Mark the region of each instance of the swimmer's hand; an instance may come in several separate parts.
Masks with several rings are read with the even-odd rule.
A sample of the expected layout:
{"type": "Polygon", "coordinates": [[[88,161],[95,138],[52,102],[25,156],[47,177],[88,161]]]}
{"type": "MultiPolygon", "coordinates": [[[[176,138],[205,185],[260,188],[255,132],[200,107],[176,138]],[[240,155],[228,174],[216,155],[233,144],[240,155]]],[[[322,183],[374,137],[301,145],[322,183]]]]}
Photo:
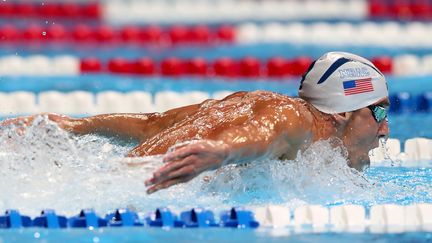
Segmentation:
{"type": "Polygon", "coordinates": [[[164,189],[176,184],[187,182],[204,171],[218,168],[223,165],[228,156],[228,145],[222,142],[206,140],[198,140],[183,146],[167,154],[166,155],[163,160],[166,164],[153,173],[153,177],[145,181],[145,186],[150,186],[146,192],[150,194],[159,190],[164,189]]]}

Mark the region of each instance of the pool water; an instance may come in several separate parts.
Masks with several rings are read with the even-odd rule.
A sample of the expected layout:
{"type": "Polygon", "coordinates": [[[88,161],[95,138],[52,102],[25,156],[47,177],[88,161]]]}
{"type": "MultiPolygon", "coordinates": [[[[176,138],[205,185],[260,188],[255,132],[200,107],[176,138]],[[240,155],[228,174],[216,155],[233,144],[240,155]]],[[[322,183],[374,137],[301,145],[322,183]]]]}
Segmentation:
{"type": "MultiPolygon", "coordinates": [[[[83,208],[94,208],[100,216],[119,208],[129,208],[139,212],[140,216],[162,206],[168,206],[176,212],[200,206],[213,210],[216,214],[233,206],[243,206],[249,209],[270,205],[279,205],[293,209],[300,206],[314,204],[330,207],[338,205],[355,204],[363,205],[368,211],[371,206],[382,204],[409,205],[419,203],[432,203],[432,161],[425,161],[405,167],[389,162],[374,164],[362,174],[348,167],[344,149],[333,146],[339,141],[331,140],[317,142],[292,161],[268,160],[255,161],[245,166],[227,166],[216,171],[206,172],[188,183],[175,186],[148,196],[143,181],[150,177],[152,172],[163,164],[161,156],[142,158],[135,160],[125,160],[124,155],[137,144],[120,142],[116,139],[92,135],[76,136],[66,133],[44,117],[40,117],[22,134],[17,133],[18,127],[0,127],[0,212],[9,209],[19,209],[21,213],[33,217],[39,215],[42,209],[51,208],[61,215],[74,216],[83,208]]],[[[18,229],[0,229],[0,242],[27,242],[31,241],[52,242],[163,242],[167,241],[186,242],[202,241],[207,242],[369,242],[432,242],[432,232],[409,232],[397,234],[374,234],[367,232],[357,234],[339,233],[296,233],[290,228],[278,229],[260,228],[255,230],[218,228],[210,229],[142,228],[113,228],[52,230],[36,228],[18,229]]],[[[262,61],[275,56],[290,58],[301,56],[320,57],[325,51],[346,50],[369,58],[384,55],[392,56],[410,54],[420,57],[430,54],[431,48],[427,46],[407,47],[399,46],[385,47],[366,45],[342,46],[331,44],[275,43],[226,44],[211,46],[153,47],[114,45],[99,43],[95,45],[73,45],[51,42],[26,45],[4,44],[0,45],[0,57],[41,55],[51,57],[66,55],[82,58],[92,55],[105,62],[114,57],[134,59],[146,56],[158,62],[167,57],[173,56],[185,59],[200,56],[210,62],[223,56],[242,58],[250,54],[262,61]]],[[[122,92],[143,91],[152,94],[167,90],[176,92],[201,91],[211,95],[217,91],[267,90],[293,96],[297,94],[299,77],[288,77],[284,80],[257,78],[238,79],[153,76],[149,77],[128,75],[100,74],[82,74],[75,76],[24,76],[0,76],[1,92],[27,91],[36,94],[46,91],[70,92],[80,90],[95,94],[108,90],[122,92]]],[[[389,117],[390,137],[403,141],[415,137],[432,138],[432,116],[430,112],[414,112],[412,113],[392,113],[389,117]]],[[[432,90],[431,76],[416,72],[406,75],[387,75],[390,93],[408,92],[414,96],[432,90]]],[[[29,19],[16,18],[12,21],[7,16],[3,22],[21,22],[24,26],[29,19]]],[[[0,114],[3,118],[21,115],[18,110],[0,114]]],[[[53,24],[52,18],[44,18],[39,22],[53,24]]]]}
{"type": "Polygon", "coordinates": [[[0,233],[0,240],[7,242],[28,242],[32,241],[43,242],[104,242],[167,242],[175,239],[175,242],[282,242],[349,242],[353,243],[360,242],[428,242],[432,241],[432,232],[412,232],[393,234],[379,234],[365,233],[361,234],[345,233],[327,233],[293,234],[288,230],[259,229],[255,230],[247,229],[240,230],[236,229],[214,228],[216,229],[170,229],[148,228],[104,228],[93,230],[82,229],[62,230],[57,230],[33,229],[11,230],[3,230],[0,233]]]}
{"type": "Polygon", "coordinates": [[[143,181],[151,176],[152,172],[163,164],[161,155],[127,162],[123,157],[134,145],[129,143],[118,144],[115,139],[92,135],[78,136],[72,135],[62,130],[44,116],[40,116],[22,133],[15,132],[20,128],[12,126],[3,128],[0,135],[0,145],[2,149],[0,156],[0,189],[5,197],[0,198],[0,211],[16,207],[24,214],[37,216],[43,208],[53,208],[60,214],[71,216],[77,214],[80,209],[91,207],[102,214],[118,208],[128,207],[141,212],[149,212],[160,206],[169,206],[174,210],[183,210],[199,206],[219,211],[238,205],[253,207],[272,204],[282,205],[292,208],[308,204],[315,204],[330,206],[353,203],[369,207],[376,204],[393,203],[404,205],[415,203],[432,203],[432,162],[423,163],[424,167],[374,166],[362,173],[348,167],[344,149],[333,145],[339,142],[335,139],[317,142],[298,155],[295,161],[265,160],[257,161],[243,166],[229,165],[218,170],[204,173],[189,183],[178,185],[148,196],[143,181]],[[144,164],[135,164],[146,160],[144,164]]]}
{"type": "MultiPolygon", "coordinates": [[[[343,149],[336,149],[331,145],[336,141],[323,141],[315,144],[294,161],[263,160],[239,167],[229,166],[214,172],[208,172],[191,181],[148,196],[143,181],[149,177],[152,171],[162,165],[161,157],[146,158],[147,163],[143,166],[129,166],[123,157],[136,144],[120,143],[115,139],[92,135],[74,136],[63,131],[44,117],[40,117],[23,135],[16,134],[16,127],[3,127],[0,132],[0,189],[5,196],[0,199],[0,211],[13,208],[33,217],[40,214],[41,209],[52,208],[59,214],[69,216],[77,215],[82,208],[94,208],[101,216],[117,208],[127,207],[144,214],[164,205],[177,212],[200,206],[208,208],[217,213],[235,206],[242,206],[252,209],[259,206],[280,205],[293,209],[299,206],[317,204],[329,207],[348,204],[359,204],[367,207],[380,204],[394,204],[407,205],[415,203],[432,203],[432,160],[402,168],[398,163],[382,163],[373,165],[362,174],[347,167],[343,149]]],[[[391,242],[397,239],[403,241],[430,241],[430,233],[424,232],[397,234],[337,234],[333,233],[309,234],[298,234],[289,229],[280,230],[262,229],[257,230],[205,229],[191,230],[138,228],[79,230],[49,230],[32,228],[19,230],[0,230],[0,241],[8,242],[12,241],[19,242],[33,240],[52,242],[67,240],[88,242],[153,241],[181,239],[187,242],[196,240],[215,241],[242,241],[275,242],[288,240],[332,242],[336,240],[359,242],[374,240],[391,242]]],[[[414,137],[432,137],[432,116],[427,113],[391,113],[389,119],[391,137],[400,139],[402,144],[406,139],[414,137]]],[[[185,87],[196,89],[205,84],[199,82],[181,81],[168,81],[165,85],[178,91],[185,87]],[[191,83],[196,86],[182,85],[191,83]]],[[[277,92],[290,93],[281,89],[281,83],[275,82],[265,86],[277,92]]],[[[207,87],[210,91],[219,90],[224,86],[219,82],[210,82],[207,87]]],[[[71,79],[70,84],[61,82],[56,85],[75,89],[78,84],[71,79]]],[[[253,82],[247,87],[253,89],[263,89],[263,83],[253,82]]],[[[156,92],[164,89],[155,83],[146,84],[156,92]]],[[[298,86],[294,83],[283,83],[293,91],[298,86]]],[[[233,91],[242,86],[238,83],[227,87],[233,91]]],[[[54,85],[53,80],[48,80],[45,89],[54,85]]],[[[123,82],[122,87],[126,87],[136,82],[123,82]]],[[[9,80],[13,89],[18,85],[9,80]]]]}

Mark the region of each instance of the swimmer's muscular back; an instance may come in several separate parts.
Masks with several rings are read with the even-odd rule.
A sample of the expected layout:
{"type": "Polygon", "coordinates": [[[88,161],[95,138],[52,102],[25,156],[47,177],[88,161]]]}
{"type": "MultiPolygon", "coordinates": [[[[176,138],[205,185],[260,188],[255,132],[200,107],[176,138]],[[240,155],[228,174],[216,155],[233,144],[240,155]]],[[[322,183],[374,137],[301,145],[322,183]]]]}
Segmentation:
{"type": "MultiPolygon", "coordinates": [[[[237,157],[247,159],[266,155],[289,158],[293,158],[302,145],[308,145],[304,142],[312,139],[313,118],[306,102],[300,99],[296,99],[270,92],[261,91],[253,92],[237,92],[221,100],[207,100],[202,103],[178,108],[161,113],[135,114],[108,114],[76,119],[61,115],[53,114],[47,114],[50,120],[57,122],[60,127],[73,133],[82,134],[94,133],[137,140],[140,144],[130,152],[129,156],[136,156],[162,154],[166,152],[168,148],[180,142],[198,139],[221,141],[228,145],[230,149],[239,153],[237,157]]],[[[30,116],[11,119],[3,121],[1,125],[21,124],[30,125],[36,116],[30,116]]]]}
{"type": "Polygon", "coordinates": [[[221,100],[207,100],[197,106],[179,108],[162,113],[159,119],[160,124],[170,124],[166,126],[161,126],[159,131],[146,139],[128,155],[133,156],[164,154],[168,148],[180,142],[192,140],[211,140],[222,141],[234,149],[242,148],[242,158],[254,157],[267,155],[280,157],[293,158],[301,145],[305,145],[305,140],[310,141],[312,137],[311,129],[312,118],[304,100],[296,99],[275,93],[263,91],[254,92],[237,92],[221,100]],[[167,114],[173,113],[184,114],[175,118],[167,114]]]}

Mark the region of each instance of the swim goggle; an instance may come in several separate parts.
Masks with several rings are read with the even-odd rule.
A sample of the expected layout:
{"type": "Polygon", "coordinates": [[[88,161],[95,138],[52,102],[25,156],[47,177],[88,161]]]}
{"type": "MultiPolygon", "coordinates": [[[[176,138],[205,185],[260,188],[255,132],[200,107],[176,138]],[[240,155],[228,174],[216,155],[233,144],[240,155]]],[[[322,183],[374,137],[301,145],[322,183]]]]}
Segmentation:
{"type": "Polygon", "coordinates": [[[387,118],[387,109],[384,107],[380,105],[371,105],[367,107],[372,111],[373,116],[377,123],[379,123],[383,121],[383,120],[387,118]]]}

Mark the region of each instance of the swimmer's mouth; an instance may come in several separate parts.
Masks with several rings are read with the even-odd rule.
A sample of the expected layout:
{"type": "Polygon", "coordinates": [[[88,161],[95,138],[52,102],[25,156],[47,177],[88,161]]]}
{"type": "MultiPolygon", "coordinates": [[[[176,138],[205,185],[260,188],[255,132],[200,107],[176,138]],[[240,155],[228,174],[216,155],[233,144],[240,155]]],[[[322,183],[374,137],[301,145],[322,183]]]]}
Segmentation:
{"type": "Polygon", "coordinates": [[[378,139],[383,139],[387,140],[388,138],[388,136],[384,135],[380,135],[379,134],[378,139]]]}
{"type": "Polygon", "coordinates": [[[380,135],[376,138],[378,139],[376,140],[373,147],[376,148],[380,146],[380,142],[383,143],[384,143],[388,140],[388,136],[384,135],[380,135]]]}

